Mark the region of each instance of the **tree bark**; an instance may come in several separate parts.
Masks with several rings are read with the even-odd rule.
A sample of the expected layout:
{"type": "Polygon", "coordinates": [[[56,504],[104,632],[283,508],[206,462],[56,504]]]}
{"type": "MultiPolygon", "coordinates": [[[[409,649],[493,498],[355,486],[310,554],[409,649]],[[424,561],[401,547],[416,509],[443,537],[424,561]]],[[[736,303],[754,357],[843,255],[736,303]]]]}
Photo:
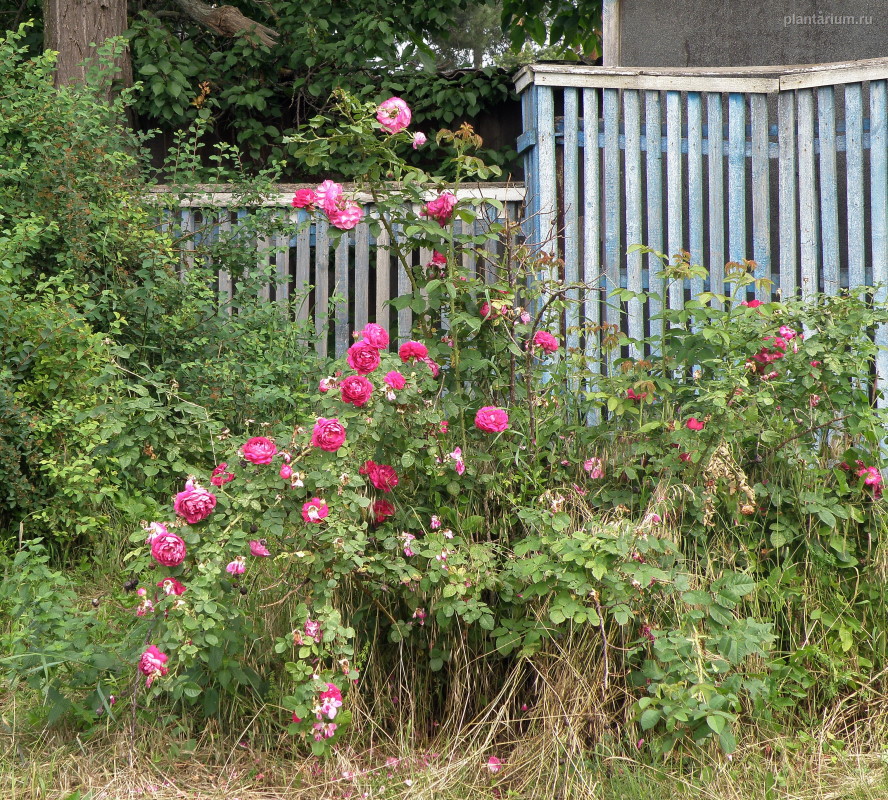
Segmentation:
{"type": "MultiPolygon", "coordinates": [[[[95,48],[110,37],[123,35],[127,28],[127,0],[44,0],[44,45],[46,49],[58,51],[55,80],[56,86],[84,82],[89,66],[83,61],[95,58],[95,48]]],[[[132,71],[128,50],[124,50],[123,54],[114,61],[120,70],[119,76],[125,86],[132,84],[132,71]]],[[[110,86],[105,91],[110,95],[110,86]]]]}

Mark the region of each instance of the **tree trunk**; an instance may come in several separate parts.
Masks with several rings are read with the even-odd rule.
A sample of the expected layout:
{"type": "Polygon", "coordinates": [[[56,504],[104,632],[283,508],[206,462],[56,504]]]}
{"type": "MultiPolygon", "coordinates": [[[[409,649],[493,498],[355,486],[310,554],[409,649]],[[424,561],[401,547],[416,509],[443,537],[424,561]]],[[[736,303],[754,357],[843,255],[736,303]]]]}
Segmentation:
{"type": "MultiPolygon", "coordinates": [[[[95,47],[110,37],[122,35],[127,28],[127,0],[44,0],[44,48],[58,51],[55,82],[57,86],[85,81],[87,68],[81,62],[95,57],[95,47]]],[[[132,84],[132,72],[128,49],[115,62],[120,69],[118,76],[127,87],[132,84]]],[[[105,90],[110,96],[110,86],[105,90]]]]}

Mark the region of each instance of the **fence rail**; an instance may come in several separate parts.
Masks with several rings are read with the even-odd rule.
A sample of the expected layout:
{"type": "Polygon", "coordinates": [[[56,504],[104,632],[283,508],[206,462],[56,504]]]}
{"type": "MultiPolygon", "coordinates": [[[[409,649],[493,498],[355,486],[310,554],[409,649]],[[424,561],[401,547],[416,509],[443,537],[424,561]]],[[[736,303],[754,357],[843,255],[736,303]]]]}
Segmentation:
{"type": "MultiPolygon", "coordinates": [[[[351,332],[375,321],[396,332],[400,340],[409,338],[413,319],[409,307],[395,312],[388,301],[411,291],[405,267],[396,259],[385,230],[376,239],[368,223],[377,214],[371,196],[345,188],[346,193],[364,206],[364,220],[342,236],[336,248],[332,247],[328,222],[315,218],[311,225],[297,232],[297,226],[309,218],[305,211],[291,208],[294,191],[308,185],[279,185],[275,193],[262,199],[258,206],[278,210],[283,232],[256,240],[257,272],[270,278],[258,287],[261,299],[282,304],[298,298],[294,318],[312,323],[318,353],[342,355],[351,343],[351,332]]],[[[214,239],[222,232],[235,231],[247,214],[241,198],[228,187],[198,186],[179,196],[178,207],[166,221],[181,236],[184,249],[198,247],[203,238],[214,239]]],[[[502,214],[493,205],[482,205],[481,219],[518,222],[524,197],[523,185],[486,184],[457,191],[458,200],[496,200],[503,204],[502,214]]],[[[217,274],[221,306],[232,314],[237,280],[221,263],[217,274]]],[[[409,251],[414,265],[429,263],[433,252],[420,247],[409,251]]],[[[463,265],[471,271],[480,270],[480,277],[486,277],[486,268],[466,254],[463,265]]],[[[396,229],[400,245],[408,239],[396,229]]],[[[168,190],[162,187],[156,190],[159,195],[168,190]]],[[[475,233],[481,233],[481,221],[475,233]]]]}
{"type": "MultiPolygon", "coordinates": [[[[838,292],[842,287],[881,284],[875,301],[885,303],[888,263],[888,58],[808,66],[694,69],[641,69],[531,64],[517,73],[515,86],[521,94],[524,131],[518,145],[524,156],[527,191],[526,234],[531,243],[564,259],[564,278],[598,282],[609,291],[621,287],[659,291],[656,259],[638,252],[627,255],[627,245],[639,243],[669,254],[688,251],[693,262],[709,266],[710,280],[673,286],[667,301],[675,309],[705,289],[725,293],[725,262],[756,261],[756,277],[771,279],[773,285],[757,290],[759,299],[838,292]]],[[[651,332],[658,303],[599,304],[592,300],[581,309],[586,322],[618,324],[634,338],[651,332]]],[[[590,357],[599,352],[595,336],[586,336],[583,344],[590,357]]],[[[878,376],[888,376],[888,353],[882,353],[877,364],[878,376]]],[[[879,344],[888,344],[888,331],[881,329],[876,336],[879,344]]]]}

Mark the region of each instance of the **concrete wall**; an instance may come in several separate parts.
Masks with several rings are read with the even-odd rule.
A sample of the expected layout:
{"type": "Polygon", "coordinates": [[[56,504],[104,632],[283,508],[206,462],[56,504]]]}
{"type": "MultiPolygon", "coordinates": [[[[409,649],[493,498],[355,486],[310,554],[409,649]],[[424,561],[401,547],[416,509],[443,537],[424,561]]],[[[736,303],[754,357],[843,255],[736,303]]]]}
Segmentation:
{"type": "Polygon", "coordinates": [[[622,36],[622,64],[626,66],[742,66],[823,63],[888,56],[888,0],[621,0],[622,36]]]}

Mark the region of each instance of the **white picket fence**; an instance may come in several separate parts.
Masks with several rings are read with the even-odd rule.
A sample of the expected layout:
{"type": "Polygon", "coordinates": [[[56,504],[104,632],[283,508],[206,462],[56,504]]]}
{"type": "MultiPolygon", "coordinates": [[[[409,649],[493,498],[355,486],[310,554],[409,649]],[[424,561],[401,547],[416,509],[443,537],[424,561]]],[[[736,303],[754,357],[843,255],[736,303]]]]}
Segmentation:
{"type": "MultiPolygon", "coordinates": [[[[310,215],[291,206],[294,191],[314,185],[278,185],[276,193],[263,199],[261,206],[279,210],[285,234],[261,237],[256,243],[257,269],[273,278],[260,285],[259,294],[265,301],[283,303],[302,298],[294,310],[296,320],[313,322],[316,351],[325,357],[331,350],[338,357],[351,345],[351,333],[371,321],[383,325],[401,340],[409,339],[413,318],[409,308],[395,312],[389,301],[411,291],[406,271],[393,254],[386,231],[374,238],[367,221],[376,214],[372,199],[345,186],[346,193],[364,206],[365,220],[341,237],[337,247],[332,247],[328,222],[315,216],[311,225],[297,232],[297,227],[310,215]]],[[[177,218],[167,220],[186,251],[200,246],[202,239],[235,229],[248,212],[241,208],[237,197],[226,187],[203,186],[181,197],[177,218]]],[[[502,214],[493,205],[481,205],[473,234],[481,234],[485,220],[519,222],[524,196],[522,184],[485,184],[476,188],[461,188],[457,193],[458,200],[496,200],[503,204],[502,214]]],[[[221,263],[217,274],[221,308],[232,314],[236,281],[221,263]]],[[[480,277],[489,278],[486,267],[468,252],[463,258],[463,266],[471,272],[480,271],[480,277]]],[[[433,251],[418,247],[410,252],[413,265],[429,263],[433,251]]],[[[400,243],[408,241],[396,228],[400,243]]],[[[457,220],[457,232],[467,232],[457,220]]]]}

